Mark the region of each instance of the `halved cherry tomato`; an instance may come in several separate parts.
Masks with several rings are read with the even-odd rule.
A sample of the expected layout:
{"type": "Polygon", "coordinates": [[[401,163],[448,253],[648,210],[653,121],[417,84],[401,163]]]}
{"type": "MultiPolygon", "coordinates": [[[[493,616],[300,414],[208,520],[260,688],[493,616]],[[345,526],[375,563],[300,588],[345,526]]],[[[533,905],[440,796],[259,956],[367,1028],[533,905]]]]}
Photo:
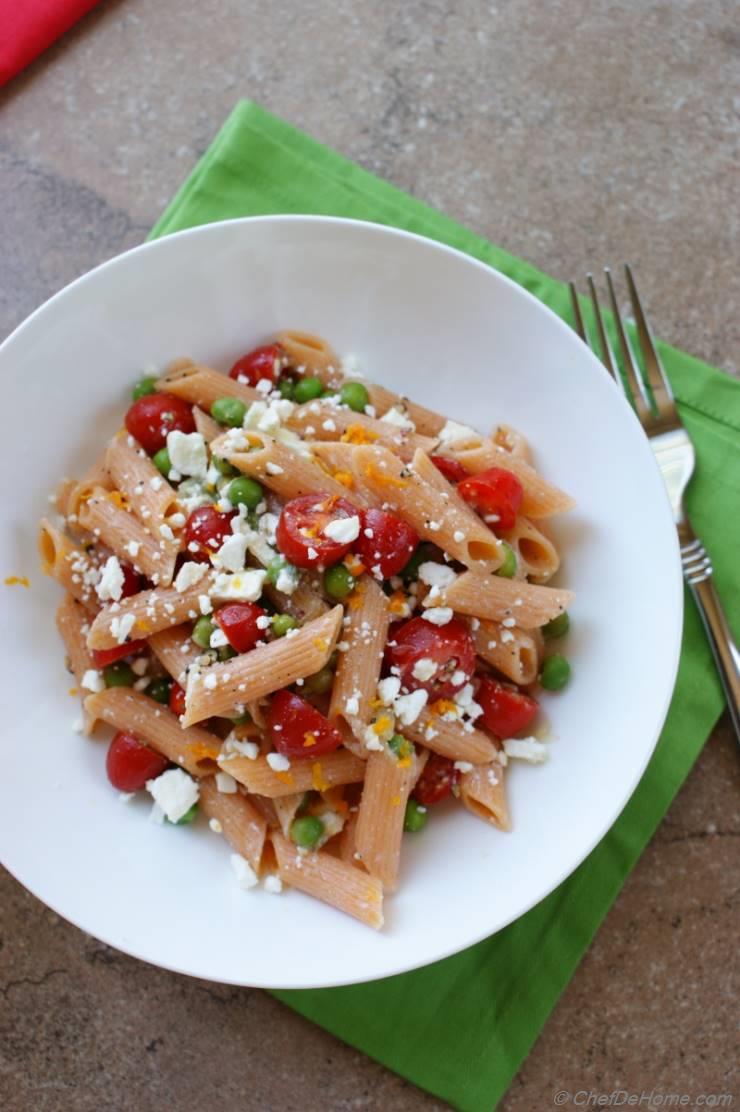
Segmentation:
{"type": "Polygon", "coordinates": [[[455,769],[453,761],[436,753],[432,753],[412,793],[415,800],[424,807],[433,806],[449,796],[460,775],[459,770],[455,769]]]}
{"type": "Polygon", "coordinates": [[[452,618],[446,625],[438,627],[421,617],[415,617],[402,624],[390,638],[385,656],[387,667],[398,667],[402,686],[410,691],[424,688],[433,699],[451,697],[469,681],[474,671],[476,656],[474,644],[467,626],[458,619],[452,618]],[[436,671],[428,680],[414,676],[414,668],[423,660],[429,660],[437,665],[436,671]],[[452,677],[459,673],[453,684],[452,677]]]}
{"type": "Polygon", "coordinates": [[[231,368],[229,375],[232,379],[250,386],[256,386],[260,380],[266,379],[274,382],[280,373],[282,359],[285,353],[280,344],[272,344],[258,347],[238,359],[231,368]]]}
{"type": "Polygon", "coordinates": [[[458,484],[458,492],[465,500],[474,505],[484,518],[496,517],[489,523],[499,530],[513,529],[523,496],[523,489],[518,477],[506,469],[494,467],[467,477],[458,484]]]}
{"type": "Polygon", "coordinates": [[[264,631],[257,625],[257,620],[266,616],[266,612],[258,605],[248,602],[240,602],[227,605],[215,612],[214,618],[227,638],[231,647],[239,653],[243,653],[252,649],[257,641],[264,636],[264,631]]]}
{"type": "Polygon", "coordinates": [[[186,559],[198,562],[208,562],[211,554],[217,552],[232,533],[231,522],[236,515],[236,511],[223,512],[210,505],[204,505],[193,510],[186,523],[184,533],[186,552],[186,559]],[[197,550],[191,549],[190,544],[198,545],[197,550]]]}
{"type": "Polygon", "coordinates": [[[91,650],[91,655],[93,663],[97,669],[101,669],[123,658],[140,652],[146,648],[147,644],[146,640],[142,639],[127,642],[123,644],[106,649],[95,649],[91,650]]]}
{"type": "Polygon", "coordinates": [[[379,569],[378,578],[385,579],[397,574],[407,564],[419,541],[419,536],[411,527],[392,513],[379,509],[371,508],[360,512],[360,534],[354,545],[354,549],[367,569],[376,575],[375,568],[379,569]],[[370,532],[371,536],[366,536],[366,531],[370,532]]]}
{"type": "Polygon", "coordinates": [[[150,456],[154,454],[166,445],[168,432],[178,430],[188,434],[196,430],[191,406],[182,399],[168,393],[156,393],[141,397],[132,404],[125,415],[125,425],[127,430],[139,443],[150,456]]]}
{"type": "Polygon", "coordinates": [[[430,458],[440,472],[452,483],[457,483],[463,479],[467,478],[470,474],[463,464],[457,460],[449,457],[433,455],[430,458]]]}
{"type": "Polygon", "coordinates": [[[483,710],[482,722],[491,732],[501,739],[509,738],[528,727],[540,708],[537,700],[521,692],[514,686],[485,677],[481,681],[476,697],[477,701],[483,710]]]}
{"type": "Polygon", "coordinates": [[[325,526],[340,520],[359,516],[359,512],[348,500],[336,495],[309,494],[300,496],[290,501],[283,507],[276,530],[276,542],[279,550],[293,565],[304,568],[327,567],[341,560],[351,548],[354,541],[344,542],[333,540],[325,535],[325,526]]]}
{"type": "Polygon", "coordinates": [[[268,716],[268,726],[273,745],[278,752],[292,759],[308,759],[320,756],[337,749],[342,743],[342,736],[327,718],[301,696],[284,689],[273,695],[268,716]]]}
{"type": "Polygon", "coordinates": [[[185,703],[185,691],[181,685],[174,680],[170,688],[169,699],[169,708],[172,713],[179,717],[185,713],[186,706],[185,703]]]}
{"type": "Polygon", "coordinates": [[[148,781],[161,775],[169,766],[169,761],[163,756],[146,746],[134,735],[124,731],[118,731],[113,738],[106,757],[106,769],[110,783],[120,791],[133,792],[143,789],[148,781]]]}

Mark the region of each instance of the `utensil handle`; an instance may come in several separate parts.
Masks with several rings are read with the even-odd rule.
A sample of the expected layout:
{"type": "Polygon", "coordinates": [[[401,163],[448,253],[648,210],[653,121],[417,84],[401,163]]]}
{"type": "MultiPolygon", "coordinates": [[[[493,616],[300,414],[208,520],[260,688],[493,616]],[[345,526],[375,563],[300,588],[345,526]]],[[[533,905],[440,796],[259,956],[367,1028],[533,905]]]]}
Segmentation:
{"type": "Polygon", "coordinates": [[[694,536],[686,542],[681,544],[681,555],[684,577],[691,591],[703,622],[722,684],[736,737],[740,743],[740,655],[712,580],[713,572],[711,562],[700,540],[694,536]]]}

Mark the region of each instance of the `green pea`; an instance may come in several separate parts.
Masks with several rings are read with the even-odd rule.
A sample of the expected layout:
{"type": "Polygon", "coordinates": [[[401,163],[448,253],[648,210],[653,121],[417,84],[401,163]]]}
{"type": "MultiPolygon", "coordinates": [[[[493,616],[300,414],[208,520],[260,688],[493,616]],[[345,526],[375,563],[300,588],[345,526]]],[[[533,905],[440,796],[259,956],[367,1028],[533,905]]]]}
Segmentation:
{"type": "Polygon", "coordinates": [[[340,393],[340,401],[356,412],[363,413],[366,407],[369,403],[369,396],[367,390],[361,383],[353,382],[343,384],[340,393]]]}
{"type": "Polygon", "coordinates": [[[323,391],[323,384],[317,377],[307,377],[302,379],[296,384],[294,392],[294,398],[297,403],[302,404],[315,399],[321,396],[323,391]]]}
{"type": "Polygon", "coordinates": [[[246,405],[239,398],[229,397],[215,399],[210,411],[212,417],[220,424],[230,427],[241,427],[247,411],[246,405]]]}
{"type": "Polygon", "coordinates": [[[333,566],[327,569],[324,574],[323,579],[324,588],[327,594],[334,598],[339,600],[344,599],[353,591],[356,581],[344,565],[340,563],[333,566]]]}
{"type": "Polygon", "coordinates": [[[238,474],[238,470],[232,466],[229,462],[217,456],[213,455],[211,459],[212,464],[219,472],[223,477],[230,477],[238,474]]]}
{"type": "Polygon", "coordinates": [[[326,667],[313,675],[306,678],[303,687],[303,692],[311,694],[324,694],[331,689],[334,681],[334,673],[330,668],[326,667]]]}
{"type": "Polygon", "coordinates": [[[171,681],[163,677],[152,680],[145,690],[145,694],[151,698],[164,705],[168,705],[171,686],[171,681]]]}
{"type": "Polygon", "coordinates": [[[278,383],[278,389],[282,398],[289,400],[295,400],[296,381],[292,378],[288,377],[282,377],[278,383]]]}
{"type": "Polygon", "coordinates": [[[298,627],[298,623],[295,618],[287,614],[275,614],[272,619],[272,628],[273,634],[277,637],[284,637],[289,631],[298,627]]]}
{"type": "Polygon", "coordinates": [[[217,626],[210,616],[202,616],[194,624],[191,635],[191,639],[200,647],[207,650],[210,646],[210,639],[217,626]]]}
{"type": "Polygon", "coordinates": [[[511,578],[515,575],[517,568],[517,558],[513,547],[503,540],[501,543],[505,553],[503,562],[496,572],[499,577],[511,578]]]}
{"type": "Polygon", "coordinates": [[[237,655],[236,650],[230,645],[226,645],[224,646],[220,646],[217,651],[218,661],[223,662],[228,661],[237,655]]]}
{"type": "Polygon", "coordinates": [[[252,722],[251,716],[247,711],[243,714],[230,719],[235,726],[248,724],[252,722]]]}
{"type": "Polygon", "coordinates": [[[156,378],[152,376],[145,376],[138,381],[134,386],[132,390],[132,395],[134,401],[144,396],[156,393],[156,378]]]}
{"type": "Polygon", "coordinates": [[[313,848],[318,844],[324,833],[324,826],[321,820],[315,816],[304,816],[293,821],[290,828],[290,838],[298,847],[309,849],[313,848]]]}
{"type": "Polygon", "coordinates": [[[428,542],[422,542],[417,547],[407,563],[399,574],[405,583],[409,583],[418,578],[419,568],[422,563],[433,560],[440,555],[440,550],[434,545],[428,542]]]}
{"type": "Polygon", "coordinates": [[[196,817],[198,812],[198,804],[196,801],[173,825],[186,825],[192,823],[196,817]]]}
{"type": "Polygon", "coordinates": [[[103,671],[104,679],[106,688],[121,687],[132,687],[136,679],[136,675],[130,665],[124,661],[118,661],[105,667],[103,671]]]}
{"type": "Polygon", "coordinates": [[[553,654],[545,659],[540,678],[540,685],[547,690],[554,691],[561,690],[567,683],[571,674],[571,669],[569,663],[565,657],[559,654],[553,654]]]}
{"type": "Polygon", "coordinates": [[[400,760],[405,759],[410,759],[414,754],[414,747],[412,743],[402,736],[396,734],[391,737],[388,742],[389,747],[400,760]]]}
{"type": "Polygon", "coordinates": [[[282,555],[278,555],[271,560],[267,568],[267,581],[275,586],[281,572],[287,569],[293,569],[293,567],[282,555]]]}
{"type": "Polygon", "coordinates": [[[254,510],[259,503],[263,500],[264,492],[259,482],[246,476],[241,476],[234,479],[228,488],[228,499],[235,506],[242,504],[249,510],[254,510]]]}
{"type": "Polygon", "coordinates": [[[408,800],[406,807],[403,827],[405,831],[414,833],[420,831],[425,826],[428,819],[427,809],[419,804],[413,798],[408,800]]]}
{"type": "Polygon", "coordinates": [[[172,466],[169,453],[167,448],[163,447],[152,456],[152,461],[157,468],[164,477],[168,479],[172,466]]]}
{"type": "Polygon", "coordinates": [[[564,611],[543,627],[542,632],[546,639],[557,639],[566,635],[570,628],[570,621],[568,611],[564,611]]]}

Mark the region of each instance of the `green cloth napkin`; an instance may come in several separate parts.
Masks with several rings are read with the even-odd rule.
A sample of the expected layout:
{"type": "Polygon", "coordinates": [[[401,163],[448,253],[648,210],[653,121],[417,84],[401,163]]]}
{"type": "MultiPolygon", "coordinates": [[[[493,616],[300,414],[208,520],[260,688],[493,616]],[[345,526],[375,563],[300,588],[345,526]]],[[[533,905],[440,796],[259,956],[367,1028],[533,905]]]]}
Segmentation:
{"type": "MultiPolygon", "coordinates": [[[[513,1078],[625,880],[686,777],[722,709],[723,698],[695,608],[688,599],[678,682],[663,734],[645,775],[617,822],[583,864],[558,889],[515,923],[470,949],[420,970],[368,984],[334,989],[275,992],[280,1000],[408,1079],[466,1112],[491,1112],[513,1078]]],[[[312,140],[251,102],[241,102],[150,234],[154,237],[225,218],[278,213],[312,213],[357,218],[400,227],[443,242],[475,256],[530,290],[558,314],[569,319],[566,287],[312,140]]],[[[697,449],[698,467],[688,498],[693,519],[713,558],[717,584],[735,628],[740,624],[740,593],[732,590],[740,539],[739,503],[740,383],[688,355],[661,343],[660,348],[686,424],[697,449]]]]}

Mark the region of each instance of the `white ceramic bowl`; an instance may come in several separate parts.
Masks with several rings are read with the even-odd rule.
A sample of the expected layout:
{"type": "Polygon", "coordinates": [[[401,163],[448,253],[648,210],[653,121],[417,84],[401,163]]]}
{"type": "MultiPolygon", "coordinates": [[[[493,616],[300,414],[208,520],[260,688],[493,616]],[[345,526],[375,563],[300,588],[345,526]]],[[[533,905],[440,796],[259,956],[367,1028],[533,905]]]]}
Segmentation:
{"type": "Polygon", "coordinates": [[[580,863],[618,817],[651,755],[668,706],[677,668],[682,615],[681,583],[675,535],[661,481],[639,426],[608,376],[568,327],[521,288],[469,257],[422,238],[367,223],[301,216],[256,218],[200,227],[132,250],[78,279],[35,312],[0,348],[6,421],[2,444],[6,524],[0,543],[0,573],[31,576],[31,589],[4,587],[0,683],[4,721],[0,786],[0,856],[13,875],[55,911],[99,939],[148,962],[216,981],[271,987],[329,986],[389,976],[442,958],[496,932],[542,899],[580,863]],[[40,574],[35,547],[36,525],[60,476],[80,474],[119,425],[133,382],[145,367],[185,354],[225,370],[241,352],[282,326],[323,333],[340,353],[355,353],[366,375],[485,431],[500,419],[524,431],[544,474],[578,498],[578,509],[555,525],[564,559],[559,581],[578,591],[567,648],[574,679],[563,693],[542,698],[552,724],[551,759],[542,767],[512,767],[509,780],[514,831],[503,835],[457,808],[434,815],[422,835],[406,837],[400,891],[387,901],[386,928],[379,934],[297,893],[242,892],[232,880],[226,845],[199,821],[193,828],[158,827],[147,821],[148,803],[121,804],[105,778],[106,741],[85,739],[72,730],[79,713],[53,623],[59,588],[40,574]]]}

